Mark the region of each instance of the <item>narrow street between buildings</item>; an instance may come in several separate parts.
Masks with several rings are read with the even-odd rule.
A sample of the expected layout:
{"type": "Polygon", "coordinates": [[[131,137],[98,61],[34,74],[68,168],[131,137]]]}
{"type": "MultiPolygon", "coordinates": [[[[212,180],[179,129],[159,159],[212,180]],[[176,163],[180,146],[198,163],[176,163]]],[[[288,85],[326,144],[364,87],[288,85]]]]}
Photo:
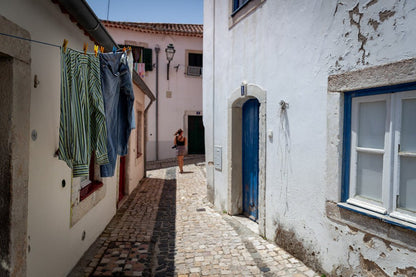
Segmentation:
{"type": "Polygon", "coordinates": [[[179,174],[177,166],[149,171],[148,176],[129,197],[102,234],[87,252],[69,276],[238,276],[306,276],[310,277],[319,275],[282,249],[251,231],[247,226],[246,219],[231,216],[215,211],[206,199],[206,188],[204,163],[185,165],[183,174],[179,174]]]}

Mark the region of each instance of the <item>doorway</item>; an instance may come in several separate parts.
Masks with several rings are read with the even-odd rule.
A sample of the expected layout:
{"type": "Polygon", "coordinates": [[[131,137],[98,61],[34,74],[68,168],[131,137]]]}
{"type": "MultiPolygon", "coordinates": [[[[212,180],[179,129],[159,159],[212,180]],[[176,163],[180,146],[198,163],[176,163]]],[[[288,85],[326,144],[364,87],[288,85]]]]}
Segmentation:
{"type": "Polygon", "coordinates": [[[30,135],[34,141],[37,136],[36,130],[30,131],[30,113],[31,91],[31,54],[30,33],[0,15],[0,30],[14,36],[22,37],[26,40],[17,40],[12,37],[2,37],[0,57],[0,109],[1,113],[0,127],[2,131],[0,135],[0,215],[2,222],[0,229],[0,257],[2,257],[0,269],[0,276],[27,276],[28,226],[28,185],[29,177],[30,135]]]}
{"type": "Polygon", "coordinates": [[[189,115],[188,118],[188,154],[205,154],[205,144],[204,139],[205,139],[203,122],[202,120],[202,116],[194,115],[189,115]]]}
{"type": "Polygon", "coordinates": [[[120,158],[120,162],[119,181],[119,188],[118,201],[120,204],[120,201],[124,198],[125,192],[125,174],[126,160],[126,156],[121,156],[120,158]]]}
{"type": "Polygon", "coordinates": [[[243,190],[243,214],[252,220],[257,222],[258,216],[258,187],[259,165],[259,107],[260,105],[257,99],[251,99],[243,104],[242,119],[242,168],[243,178],[242,182],[243,190]]]}
{"type": "Polygon", "coordinates": [[[246,94],[242,96],[240,88],[234,90],[228,99],[228,135],[227,146],[228,150],[226,162],[226,166],[229,174],[228,185],[228,189],[227,212],[231,215],[244,215],[247,210],[247,216],[254,220],[258,225],[260,235],[265,235],[266,217],[266,150],[266,100],[267,92],[259,86],[254,84],[248,84],[246,94]],[[250,116],[252,112],[257,119],[251,118],[251,121],[257,126],[255,131],[256,135],[251,134],[252,138],[257,136],[257,140],[251,141],[255,145],[249,147],[258,149],[245,154],[252,152],[258,156],[248,158],[249,164],[245,163],[249,168],[245,171],[243,164],[243,127],[246,131],[252,128],[243,126],[243,113],[246,121],[250,116]],[[243,192],[243,179],[244,171],[248,178],[249,183],[247,192],[243,192]],[[253,159],[257,161],[254,167],[248,165],[253,164],[253,159]],[[258,180],[250,182],[250,177],[258,180]],[[250,168],[254,169],[250,175],[250,168]],[[244,208],[243,202],[246,202],[246,207],[244,208]],[[246,201],[244,194],[246,194],[246,201]]]}

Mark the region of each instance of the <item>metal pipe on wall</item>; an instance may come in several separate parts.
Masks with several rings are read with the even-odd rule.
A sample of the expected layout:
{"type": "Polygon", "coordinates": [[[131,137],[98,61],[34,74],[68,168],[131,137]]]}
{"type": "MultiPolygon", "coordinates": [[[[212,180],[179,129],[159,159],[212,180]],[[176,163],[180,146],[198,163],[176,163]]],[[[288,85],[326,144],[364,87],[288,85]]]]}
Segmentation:
{"type": "MultiPolygon", "coordinates": [[[[213,156],[215,153],[215,96],[216,98],[215,77],[216,72],[215,69],[215,63],[216,59],[215,56],[216,26],[216,8],[215,3],[216,1],[214,0],[213,5],[213,57],[213,103],[212,114],[213,118],[212,125],[212,131],[213,151],[213,156]]],[[[213,170],[212,178],[212,182],[214,199],[213,203],[215,203],[215,170],[213,165],[212,167],[212,172],[213,170]]]]}
{"type": "MultiPolygon", "coordinates": [[[[212,151],[213,159],[214,161],[215,151],[215,98],[216,92],[215,85],[215,73],[216,75],[215,68],[215,43],[216,27],[215,29],[216,21],[215,4],[215,0],[213,2],[213,40],[212,45],[213,43],[212,50],[212,95],[213,93],[212,102],[212,151]]],[[[215,206],[215,169],[214,162],[212,162],[212,164],[210,168],[211,172],[212,180],[211,179],[212,185],[212,189],[211,193],[212,197],[212,202],[215,206]]]]}
{"type": "Polygon", "coordinates": [[[156,160],[159,160],[158,157],[159,140],[158,135],[158,111],[158,106],[159,100],[158,102],[159,86],[159,55],[160,49],[159,45],[156,45],[155,47],[156,59],[156,113],[156,131],[155,129],[156,143],[155,149],[156,155],[156,160]]]}
{"type": "Polygon", "coordinates": [[[153,100],[150,100],[149,104],[147,106],[144,111],[144,134],[145,142],[144,149],[143,154],[144,152],[143,160],[144,158],[144,176],[147,177],[147,161],[146,163],[147,157],[147,144],[148,138],[147,140],[148,128],[147,124],[148,116],[148,111],[153,102],[153,100]]]}

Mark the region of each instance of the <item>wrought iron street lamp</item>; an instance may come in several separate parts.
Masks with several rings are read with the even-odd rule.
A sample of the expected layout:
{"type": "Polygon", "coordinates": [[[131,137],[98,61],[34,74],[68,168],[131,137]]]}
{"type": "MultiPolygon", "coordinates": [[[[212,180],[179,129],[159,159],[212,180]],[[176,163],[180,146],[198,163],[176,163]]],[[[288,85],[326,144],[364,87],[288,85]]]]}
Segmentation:
{"type": "Polygon", "coordinates": [[[173,44],[169,44],[166,48],[165,50],[167,61],[168,59],[167,70],[167,80],[169,80],[169,73],[170,63],[172,60],[176,51],[174,48],[173,44]]]}

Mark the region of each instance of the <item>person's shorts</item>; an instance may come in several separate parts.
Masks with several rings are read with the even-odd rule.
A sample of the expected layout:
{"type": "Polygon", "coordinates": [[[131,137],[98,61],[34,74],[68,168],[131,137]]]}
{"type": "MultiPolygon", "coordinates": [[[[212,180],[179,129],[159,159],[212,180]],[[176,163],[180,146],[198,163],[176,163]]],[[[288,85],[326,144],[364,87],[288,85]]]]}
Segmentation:
{"type": "Polygon", "coordinates": [[[186,146],[177,146],[176,151],[176,155],[179,156],[185,156],[186,154],[186,146]]]}

